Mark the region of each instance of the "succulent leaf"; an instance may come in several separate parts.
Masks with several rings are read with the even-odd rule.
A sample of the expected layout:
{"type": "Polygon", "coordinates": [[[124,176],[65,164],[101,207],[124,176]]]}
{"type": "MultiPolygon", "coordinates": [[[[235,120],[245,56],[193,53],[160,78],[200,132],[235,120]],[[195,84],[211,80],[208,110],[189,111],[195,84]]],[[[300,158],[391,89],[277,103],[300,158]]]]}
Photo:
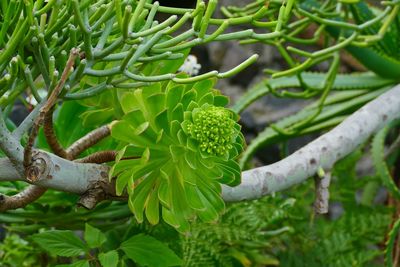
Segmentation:
{"type": "Polygon", "coordinates": [[[138,221],[142,222],[145,215],[150,223],[155,224],[159,222],[161,212],[163,220],[182,231],[188,230],[190,221],[197,217],[205,221],[217,220],[220,212],[224,210],[224,202],[221,197],[221,184],[236,185],[240,182],[240,168],[236,159],[243,149],[244,140],[237,123],[238,117],[235,113],[224,107],[229,100],[213,88],[215,81],[211,79],[185,85],[178,85],[170,81],[128,92],[121,96],[121,105],[126,114],[112,126],[112,136],[125,145],[119,154],[110,176],[116,178],[117,194],[122,194],[125,189],[129,196],[129,206],[138,221]]]}

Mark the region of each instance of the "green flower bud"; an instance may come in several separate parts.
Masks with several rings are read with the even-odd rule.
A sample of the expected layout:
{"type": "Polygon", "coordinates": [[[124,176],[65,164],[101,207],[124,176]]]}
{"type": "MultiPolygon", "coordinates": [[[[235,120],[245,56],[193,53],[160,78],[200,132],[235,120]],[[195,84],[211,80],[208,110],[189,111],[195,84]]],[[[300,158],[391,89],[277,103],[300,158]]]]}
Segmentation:
{"type": "Polygon", "coordinates": [[[208,105],[203,108],[195,109],[193,112],[193,121],[187,125],[189,136],[199,142],[199,146],[202,151],[214,156],[222,156],[231,149],[237,135],[234,130],[234,126],[236,122],[232,119],[232,113],[228,110],[222,107],[210,106],[208,105]]]}

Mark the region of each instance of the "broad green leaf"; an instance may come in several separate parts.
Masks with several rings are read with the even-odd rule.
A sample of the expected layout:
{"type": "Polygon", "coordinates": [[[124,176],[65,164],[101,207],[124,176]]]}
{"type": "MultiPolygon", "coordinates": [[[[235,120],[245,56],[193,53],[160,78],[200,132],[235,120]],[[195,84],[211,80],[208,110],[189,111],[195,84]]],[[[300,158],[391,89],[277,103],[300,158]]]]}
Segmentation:
{"type": "Polygon", "coordinates": [[[171,118],[170,121],[174,121],[175,120],[179,122],[182,122],[184,117],[183,118],[184,112],[183,107],[181,103],[179,103],[173,110],[171,114],[171,118]]]}
{"type": "Polygon", "coordinates": [[[118,252],[114,250],[113,250],[106,253],[100,253],[98,256],[98,258],[100,262],[103,267],[116,267],[118,264],[119,259],[118,252]]]}
{"type": "Polygon", "coordinates": [[[172,210],[174,214],[184,217],[186,217],[190,215],[190,210],[189,206],[187,202],[186,195],[184,191],[183,185],[184,185],[183,181],[184,177],[181,176],[183,175],[179,172],[178,167],[173,175],[175,179],[175,181],[170,183],[170,199],[172,200],[172,204],[171,209],[172,210]]]}
{"type": "Polygon", "coordinates": [[[130,112],[123,117],[123,119],[131,124],[131,125],[136,126],[144,123],[145,121],[146,123],[146,119],[143,114],[142,111],[138,110],[135,110],[130,112]]]}
{"type": "MultiPolygon", "coordinates": [[[[125,170],[134,168],[141,165],[141,161],[142,160],[134,158],[136,159],[128,159],[120,160],[120,158],[118,162],[115,166],[114,164],[113,174],[117,174],[125,170]]],[[[125,154],[124,157],[127,157],[125,154]]]]}
{"type": "Polygon", "coordinates": [[[161,83],[154,83],[150,85],[145,87],[140,91],[142,91],[142,95],[144,99],[147,99],[149,96],[161,93],[162,89],[161,87],[161,83]]]}
{"type": "MultiPolygon", "coordinates": [[[[188,106],[187,109],[188,111],[192,111],[196,108],[199,108],[199,103],[192,101],[191,101],[188,106]]],[[[186,114],[191,116],[191,113],[186,111],[185,110],[184,114],[185,115],[186,114]]],[[[186,116],[186,117],[184,116],[184,120],[185,119],[190,119],[191,117],[186,116]]]]}
{"type": "Polygon", "coordinates": [[[51,253],[61,256],[69,257],[74,256],[78,256],[84,253],[87,249],[86,245],[75,235],[74,235],[72,231],[64,230],[53,230],[33,235],[32,237],[35,242],[39,244],[42,248],[51,253]]]}
{"type": "Polygon", "coordinates": [[[99,109],[89,110],[81,114],[80,117],[82,119],[82,123],[84,127],[89,127],[95,125],[95,126],[102,125],[106,124],[107,122],[111,121],[114,116],[114,109],[112,108],[102,108],[104,109],[99,109]]]}
{"type": "Polygon", "coordinates": [[[225,107],[226,106],[229,104],[229,98],[225,96],[221,95],[217,95],[219,96],[214,96],[214,105],[217,106],[225,107]]]}
{"type": "Polygon", "coordinates": [[[179,86],[175,86],[168,89],[167,93],[166,104],[167,108],[172,110],[180,101],[183,95],[184,89],[185,88],[181,85],[177,85],[179,86]]]}
{"type": "Polygon", "coordinates": [[[159,130],[163,129],[167,134],[169,132],[169,128],[168,115],[167,116],[168,112],[169,111],[165,110],[164,111],[157,115],[155,119],[156,128],[157,126],[159,130]]]}
{"type": "Polygon", "coordinates": [[[159,214],[160,212],[159,207],[158,190],[158,186],[155,186],[152,190],[152,192],[151,192],[147,202],[146,207],[145,213],[147,218],[150,223],[154,225],[158,223],[159,221],[159,214]]]}
{"type": "Polygon", "coordinates": [[[98,229],[86,223],[85,225],[85,229],[84,238],[90,248],[99,248],[106,240],[106,238],[104,234],[98,229]]]}
{"type": "Polygon", "coordinates": [[[66,146],[71,144],[76,138],[85,134],[85,130],[82,126],[81,121],[77,119],[80,115],[89,108],[83,106],[79,104],[75,101],[65,101],[59,110],[55,112],[54,122],[57,136],[60,141],[62,145],[66,146]],[[69,131],[65,131],[66,128],[69,131]]]}
{"type": "Polygon", "coordinates": [[[185,191],[187,199],[188,199],[188,203],[190,206],[192,208],[196,210],[205,210],[205,207],[199,195],[197,187],[189,184],[188,183],[185,187],[185,191]]]}
{"type": "Polygon", "coordinates": [[[121,248],[127,256],[129,258],[133,260],[137,263],[143,266],[157,267],[178,266],[182,264],[182,260],[167,246],[153,237],[142,234],[140,234],[132,237],[121,244],[121,248]]]}
{"type": "Polygon", "coordinates": [[[168,192],[169,188],[168,183],[164,182],[162,182],[159,187],[158,192],[158,197],[161,203],[165,206],[169,207],[170,205],[170,201],[168,192]]]}
{"type": "Polygon", "coordinates": [[[132,174],[130,171],[126,171],[121,174],[119,174],[116,180],[116,193],[118,196],[122,195],[123,191],[128,183],[129,180],[132,179],[132,174]]]}
{"type": "Polygon", "coordinates": [[[204,197],[202,193],[198,190],[199,196],[205,208],[202,210],[200,210],[199,209],[198,214],[202,221],[206,222],[210,222],[215,221],[219,218],[219,214],[210,202],[204,197]]]}
{"type": "MultiPolygon", "coordinates": [[[[142,181],[140,183],[135,189],[135,191],[134,195],[129,198],[130,203],[136,218],[138,222],[142,222],[143,220],[143,212],[145,208],[147,198],[149,197],[150,191],[153,187],[156,179],[159,173],[153,172],[142,181]]],[[[152,168],[153,170],[156,168],[152,168]]]]}
{"type": "Polygon", "coordinates": [[[89,266],[89,261],[87,260],[80,260],[73,263],[67,264],[56,265],[56,267],[89,267],[90,265],[89,266]]]}
{"type": "Polygon", "coordinates": [[[217,183],[210,183],[210,182],[206,184],[202,179],[198,179],[198,188],[199,190],[205,198],[216,210],[217,211],[223,211],[225,208],[225,203],[222,199],[219,193],[213,186],[216,185],[221,186],[217,183]]]}
{"type": "Polygon", "coordinates": [[[139,108],[136,98],[133,92],[126,92],[120,96],[120,102],[124,113],[128,113],[135,110],[139,108]]]}
{"type": "MultiPolygon", "coordinates": [[[[181,102],[183,106],[183,109],[186,110],[191,101],[195,100],[197,97],[197,93],[192,88],[191,90],[185,93],[183,97],[181,102]]],[[[196,100],[195,102],[197,102],[196,100]]]]}
{"type": "Polygon", "coordinates": [[[150,113],[153,118],[155,117],[165,109],[165,98],[166,98],[164,93],[160,93],[149,96],[146,100],[146,107],[150,113]]]}
{"type": "Polygon", "coordinates": [[[181,126],[179,122],[180,121],[175,120],[171,122],[170,127],[170,132],[171,136],[177,136],[177,135],[179,131],[180,129],[181,131],[181,126]]]}
{"type": "Polygon", "coordinates": [[[209,104],[214,102],[214,97],[212,93],[209,93],[205,94],[205,95],[201,97],[201,99],[197,102],[199,106],[202,106],[204,104],[209,104]]]}
{"type": "Polygon", "coordinates": [[[210,78],[212,79],[208,79],[196,82],[193,86],[194,89],[196,90],[198,98],[200,98],[202,97],[209,92],[210,92],[217,80],[214,78],[210,78]]]}

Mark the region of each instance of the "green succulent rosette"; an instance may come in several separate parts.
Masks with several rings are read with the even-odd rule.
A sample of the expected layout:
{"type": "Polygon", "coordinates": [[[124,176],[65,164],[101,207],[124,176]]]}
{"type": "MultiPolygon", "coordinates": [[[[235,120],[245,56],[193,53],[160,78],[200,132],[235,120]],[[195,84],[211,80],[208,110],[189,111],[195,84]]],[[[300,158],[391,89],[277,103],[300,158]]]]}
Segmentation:
{"type": "Polygon", "coordinates": [[[123,144],[109,177],[116,177],[116,186],[117,194],[122,194],[125,189],[129,196],[129,206],[138,221],[142,222],[145,215],[150,223],[157,224],[161,214],[164,221],[183,231],[189,228],[189,221],[196,217],[206,222],[216,220],[225,206],[221,196],[221,184],[234,186],[240,183],[241,171],[236,159],[243,149],[244,142],[236,113],[224,107],[228,104],[228,99],[213,88],[215,81],[211,79],[183,85],[172,82],[157,83],[145,88],[126,93],[120,97],[123,110],[125,114],[121,120],[112,125],[112,136],[123,144]]]}

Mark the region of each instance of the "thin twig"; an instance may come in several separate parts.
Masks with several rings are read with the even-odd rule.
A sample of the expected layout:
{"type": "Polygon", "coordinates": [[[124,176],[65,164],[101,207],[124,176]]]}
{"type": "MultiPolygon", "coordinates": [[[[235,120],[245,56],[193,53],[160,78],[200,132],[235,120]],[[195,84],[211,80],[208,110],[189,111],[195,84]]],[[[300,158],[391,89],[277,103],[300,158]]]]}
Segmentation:
{"type": "Polygon", "coordinates": [[[27,187],[22,191],[17,194],[12,196],[0,195],[0,212],[3,212],[11,209],[15,209],[22,208],[38,199],[40,197],[45,193],[47,189],[45,188],[34,185],[30,185],[27,187]]]}
{"type": "Polygon", "coordinates": [[[108,151],[102,151],[96,152],[86,157],[75,160],[75,162],[82,163],[94,163],[98,164],[115,161],[116,156],[118,152],[116,151],[110,150],[108,151]]]}
{"type": "Polygon", "coordinates": [[[69,159],[69,155],[59,142],[54,131],[53,125],[53,121],[52,117],[53,117],[54,108],[51,108],[45,115],[43,129],[46,140],[48,144],[54,153],[55,154],[63,158],[69,159]]]}
{"type": "Polygon", "coordinates": [[[75,59],[79,54],[79,49],[73,48],[70,54],[64,70],[58,83],[54,89],[44,105],[41,109],[39,115],[36,119],[34,123],[26,146],[24,152],[24,158],[23,165],[25,169],[31,164],[32,156],[32,151],[33,145],[38,133],[39,129],[43,122],[46,114],[52,109],[55,104],[60,93],[67,79],[71,69],[73,66],[75,59]]]}
{"type": "Polygon", "coordinates": [[[71,159],[75,159],[80,153],[96,144],[100,141],[106,137],[110,135],[110,127],[107,125],[105,125],[92,131],[73,143],[67,150],[67,154],[71,159]]]}
{"type": "Polygon", "coordinates": [[[68,60],[58,83],[52,92],[42,110],[42,112],[47,113],[54,106],[57,101],[58,97],[62,90],[71,70],[74,64],[74,62],[76,58],[79,54],[79,49],[75,48],[73,48],[70,53],[68,60]]]}

